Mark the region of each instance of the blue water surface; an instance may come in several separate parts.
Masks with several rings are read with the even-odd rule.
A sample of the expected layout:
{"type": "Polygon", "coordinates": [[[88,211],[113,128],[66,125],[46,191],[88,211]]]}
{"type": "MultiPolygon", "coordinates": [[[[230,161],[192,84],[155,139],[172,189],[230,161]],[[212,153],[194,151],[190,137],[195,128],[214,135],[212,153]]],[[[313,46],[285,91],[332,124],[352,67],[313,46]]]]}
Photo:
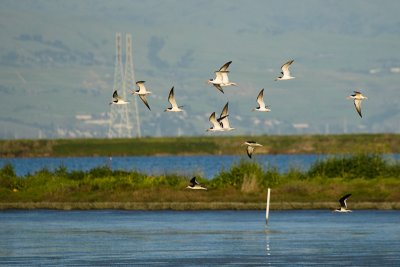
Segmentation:
{"type": "Polygon", "coordinates": [[[352,213],[334,213],[327,210],[305,211],[271,211],[268,227],[265,223],[265,213],[261,211],[127,211],[111,210],[89,211],[57,211],[47,210],[15,211],[0,211],[0,266],[122,266],[231,266],[235,265],[260,266],[400,266],[400,211],[357,210],[352,213]]]}
{"type": "MultiPolygon", "coordinates": [[[[206,178],[211,179],[222,170],[229,170],[233,165],[238,163],[243,160],[257,162],[265,168],[276,168],[281,172],[285,172],[291,168],[306,170],[316,161],[330,156],[326,155],[306,154],[292,155],[287,155],[279,154],[277,155],[255,155],[253,159],[238,155],[215,155],[193,156],[148,156],[110,157],[67,157],[53,158],[49,157],[37,158],[0,158],[0,168],[8,163],[12,164],[17,175],[21,176],[38,171],[45,168],[52,171],[61,166],[65,166],[69,171],[74,170],[89,170],[96,167],[103,166],[108,166],[115,170],[124,170],[129,171],[134,170],[148,174],[157,174],[174,173],[188,176],[195,175],[201,175],[206,178]]],[[[400,154],[392,154],[384,156],[390,160],[400,160],[400,154]]]]}

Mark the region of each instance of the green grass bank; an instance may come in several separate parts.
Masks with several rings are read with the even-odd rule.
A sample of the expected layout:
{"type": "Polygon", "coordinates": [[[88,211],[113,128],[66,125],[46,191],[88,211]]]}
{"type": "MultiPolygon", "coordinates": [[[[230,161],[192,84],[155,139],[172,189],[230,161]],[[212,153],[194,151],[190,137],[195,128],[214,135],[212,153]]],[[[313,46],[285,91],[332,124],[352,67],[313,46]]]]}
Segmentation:
{"type": "Polygon", "coordinates": [[[211,154],[244,154],[244,147],[240,145],[247,140],[254,140],[264,145],[256,151],[260,154],[336,154],[383,153],[400,153],[400,134],[360,134],[354,135],[302,135],[280,136],[232,136],[188,137],[139,138],[121,139],[69,139],[35,140],[0,140],[0,157],[57,157],[80,156],[138,156],[161,155],[188,155],[211,154]]]}
{"type": "Polygon", "coordinates": [[[272,190],[271,209],[333,209],[338,206],[337,199],[347,193],[353,193],[348,203],[350,209],[400,209],[400,162],[384,158],[376,154],[362,154],[350,156],[334,156],[315,163],[307,170],[291,169],[284,173],[280,173],[273,167],[266,169],[250,160],[244,160],[227,170],[223,170],[210,180],[198,177],[199,181],[208,187],[208,191],[198,191],[185,189],[190,178],[171,173],[157,176],[151,176],[131,171],[111,170],[105,166],[92,169],[88,171],[69,171],[62,166],[52,172],[45,169],[21,177],[17,177],[11,165],[5,165],[0,171],[0,209],[16,208],[29,209],[39,208],[60,209],[125,209],[142,210],[165,209],[185,210],[200,209],[261,209],[265,208],[266,191],[269,186],[272,190]]]}

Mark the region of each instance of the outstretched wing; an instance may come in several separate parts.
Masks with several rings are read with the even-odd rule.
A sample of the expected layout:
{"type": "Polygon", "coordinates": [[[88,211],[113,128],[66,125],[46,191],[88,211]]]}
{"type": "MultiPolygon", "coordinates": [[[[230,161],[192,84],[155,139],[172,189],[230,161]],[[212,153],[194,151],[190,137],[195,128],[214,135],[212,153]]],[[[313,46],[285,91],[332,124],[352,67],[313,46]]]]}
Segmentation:
{"type": "Polygon", "coordinates": [[[344,208],[347,208],[346,200],[352,195],[350,194],[348,194],[339,199],[340,206],[344,208]]]}
{"type": "Polygon", "coordinates": [[[177,107],[177,105],[176,101],[174,97],[174,87],[172,87],[169,94],[168,100],[172,107],[177,107]]]}
{"type": "Polygon", "coordinates": [[[227,70],[229,66],[232,62],[233,61],[230,61],[226,63],[218,70],[221,71],[227,71],[227,70]]]}
{"type": "Polygon", "coordinates": [[[146,95],[139,95],[139,96],[143,102],[147,107],[150,111],[151,110],[146,98],[146,95]]]}
{"type": "Polygon", "coordinates": [[[223,89],[222,88],[219,84],[213,84],[215,88],[219,90],[220,92],[224,93],[223,89]]]}
{"type": "Polygon", "coordinates": [[[112,97],[116,99],[118,99],[118,94],[116,89],[113,93],[112,97]]]}
{"type": "Polygon", "coordinates": [[[139,88],[138,92],[139,94],[144,93],[146,92],[145,84],[144,86],[145,81],[137,81],[136,84],[139,88]]]}
{"type": "Polygon", "coordinates": [[[220,116],[220,120],[223,116],[224,117],[228,116],[228,106],[229,102],[227,102],[222,111],[220,116]]]}
{"type": "Polygon", "coordinates": [[[215,116],[215,112],[214,112],[210,115],[209,120],[213,125],[214,128],[220,127],[220,125],[218,121],[216,120],[215,116]]]}
{"type": "Polygon", "coordinates": [[[361,104],[362,100],[360,99],[354,99],[354,105],[356,109],[356,110],[360,116],[361,117],[362,117],[361,108],[361,104]]]}
{"type": "Polygon", "coordinates": [[[290,72],[289,69],[290,65],[295,61],[293,60],[289,60],[289,61],[282,65],[281,67],[282,73],[283,75],[290,76],[290,72]]]}
{"type": "Polygon", "coordinates": [[[258,105],[259,103],[259,107],[265,107],[264,98],[263,100],[264,89],[262,89],[258,95],[257,100],[258,105]]]}
{"type": "Polygon", "coordinates": [[[254,147],[250,146],[247,146],[247,151],[246,149],[248,157],[251,158],[252,158],[252,154],[254,150],[254,147]]]}
{"type": "Polygon", "coordinates": [[[193,177],[190,181],[191,186],[193,186],[197,184],[199,184],[196,179],[196,177],[193,177]]]}

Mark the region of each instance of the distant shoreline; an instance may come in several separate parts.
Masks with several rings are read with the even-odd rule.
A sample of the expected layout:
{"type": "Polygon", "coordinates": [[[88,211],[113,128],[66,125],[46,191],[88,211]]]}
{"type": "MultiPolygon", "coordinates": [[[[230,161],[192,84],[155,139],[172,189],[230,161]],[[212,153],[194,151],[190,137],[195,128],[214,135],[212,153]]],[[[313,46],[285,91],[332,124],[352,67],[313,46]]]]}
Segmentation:
{"type": "MultiPolygon", "coordinates": [[[[13,203],[0,203],[0,210],[9,210],[13,209],[22,210],[48,209],[55,210],[106,210],[104,209],[121,210],[153,211],[160,210],[191,211],[196,210],[265,210],[265,203],[259,202],[243,203],[245,202],[15,202],[13,203]]],[[[316,210],[320,209],[327,210],[332,210],[338,207],[338,203],[334,202],[271,202],[270,210],[316,210]]],[[[374,209],[375,210],[400,210],[400,202],[356,202],[349,205],[349,209],[356,210],[374,209]]]]}
{"type": "Polygon", "coordinates": [[[257,153],[262,154],[332,154],[383,153],[400,153],[400,134],[345,134],[341,135],[279,135],[272,136],[268,135],[254,136],[210,136],[188,137],[166,137],[154,138],[150,137],[140,138],[96,139],[67,139],[7,140],[0,140],[0,158],[24,157],[67,157],[90,156],[146,156],[169,155],[236,155],[244,153],[242,142],[249,140],[255,140],[264,146],[257,149],[257,153]]]}

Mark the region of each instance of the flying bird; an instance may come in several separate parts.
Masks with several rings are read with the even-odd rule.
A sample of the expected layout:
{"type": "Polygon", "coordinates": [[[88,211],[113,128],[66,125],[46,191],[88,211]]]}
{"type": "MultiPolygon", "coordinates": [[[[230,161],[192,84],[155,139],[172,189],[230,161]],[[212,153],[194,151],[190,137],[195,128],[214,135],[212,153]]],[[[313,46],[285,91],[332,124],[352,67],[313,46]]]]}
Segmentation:
{"type": "Polygon", "coordinates": [[[288,80],[296,78],[291,76],[289,68],[290,66],[294,61],[295,60],[289,60],[289,61],[282,65],[281,68],[281,74],[283,74],[275,79],[276,80],[288,80]]]}
{"type": "Polygon", "coordinates": [[[221,124],[223,131],[230,131],[236,129],[231,127],[228,118],[229,114],[228,113],[228,103],[230,102],[227,102],[222,111],[220,116],[217,121],[221,124]]]}
{"type": "Polygon", "coordinates": [[[184,106],[178,106],[175,99],[174,94],[174,87],[172,87],[169,94],[168,100],[171,105],[171,107],[166,109],[165,111],[168,112],[180,112],[184,110],[180,109],[184,106]]]}
{"type": "Polygon", "coordinates": [[[268,112],[272,110],[268,107],[270,106],[266,106],[263,98],[264,93],[264,89],[262,89],[258,95],[257,100],[257,102],[259,106],[252,110],[255,111],[268,112]]]}
{"type": "Polygon", "coordinates": [[[347,199],[352,195],[350,194],[346,194],[346,195],[339,199],[340,206],[341,207],[333,211],[338,212],[352,212],[351,210],[347,209],[347,205],[346,203],[347,199]]]}
{"type": "Polygon", "coordinates": [[[117,92],[117,91],[116,89],[113,93],[112,98],[113,96],[113,98],[112,102],[108,103],[111,105],[112,104],[121,105],[130,103],[128,102],[127,102],[120,97],[117,92]]]}
{"type": "Polygon", "coordinates": [[[217,89],[221,92],[224,93],[223,88],[221,87],[230,86],[237,86],[237,84],[229,81],[228,72],[229,74],[228,68],[232,62],[233,61],[230,61],[226,63],[217,71],[215,71],[215,78],[213,79],[209,79],[207,82],[211,84],[217,89]]]}
{"type": "MultiPolygon", "coordinates": [[[[213,132],[218,131],[223,131],[223,128],[221,123],[217,120],[215,116],[215,112],[214,112],[210,115],[209,120],[211,122],[212,126],[208,129],[206,130],[209,131],[213,132]]],[[[219,120],[221,120],[224,118],[219,118],[219,120]]]]}
{"type": "Polygon", "coordinates": [[[200,184],[196,179],[196,177],[194,177],[190,180],[190,184],[186,187],[187,189],[198,190],[207,190],[207,188],[200,184]]]}
{"type": "Polygon", "coordinates": [[[362,118],[361,107],[361,103],[363,99],[368,99],[367,97],[363,96],[361,92],[357,91],[354,91],[354,93],[346,98],[350,99],[354,99],[354,105],[356,109],[356,110],[361,118],[362,118]]]}
{"type": "Polygon", "coordinates": [[[242,144],[243,145],[247,145],[247,149],[246,149],[248,157],[251,158],[252,158],[252,155],[254,151],[255,147],[261,147],[262,145],[254,141],[247,141],[242,144]]]}
{"type": "Polygon", "coordinates": [[[145,81],[137,81],[136,84],[139,88],[139,90],[131,92],[133,93],[131,94],[135,94],[139,95],[140,98],[147,107],[150,111],[151,110],[147,100],[146,97],[146,95],[152,93],[152,92],[146,90],[145,86],[144,85],[145,81]]]}

